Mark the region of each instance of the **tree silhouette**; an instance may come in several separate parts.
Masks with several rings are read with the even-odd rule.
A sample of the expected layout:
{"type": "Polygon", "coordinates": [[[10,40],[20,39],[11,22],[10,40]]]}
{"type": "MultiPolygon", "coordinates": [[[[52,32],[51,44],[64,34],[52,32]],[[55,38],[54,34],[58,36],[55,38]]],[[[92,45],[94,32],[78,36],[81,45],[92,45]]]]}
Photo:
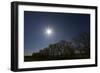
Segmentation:
{"type": "Polygon", "coordinates": [[[85,32],[83,33],[82,33],[73,39],[73,43],[74,43],[76,47],[80,52],[82,55],[84,52],[85,55],[90,56],[90,34],[86,32],[85,32]]]}
{"type": "Polygon", "coordinates": [[[33,52],[32,56],[28,57],[30,56],[25,56],[25,61],[29,61],[42,60],[51,60],[66,59],[79,59],[90,58],[90,37],[89,33],[85,32],[78,35],[79,36],[74,37],[72,42],[67,41],[63,40],[60,41],[56,43],[51,44],[47,47],[45,48],[41,48],[43,49],[39,50],[40,51],[35,53],[33,52]]]}

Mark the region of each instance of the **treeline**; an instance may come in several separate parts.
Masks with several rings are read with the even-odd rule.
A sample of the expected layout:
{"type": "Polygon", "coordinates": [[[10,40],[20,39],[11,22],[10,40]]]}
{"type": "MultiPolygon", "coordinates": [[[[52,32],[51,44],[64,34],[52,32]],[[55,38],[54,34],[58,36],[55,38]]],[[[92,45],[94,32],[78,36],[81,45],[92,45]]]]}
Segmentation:
{"type": "Polygon", "coordinates": [[[85,32],[83,33],[82,33],[79,35],[73,38],[71,42],[63,40],[60,41],[56,43],[52,44],[51,44],[46,48],[41,49],[39,52],[35,53],[33,52],[32,56],[28,57],[30,56],[25,56],[24,62],[25,61],[33,61],[48,60],[55,60],[70,59],[81,59],[90,58],[90,37],[89,33],[85,32]]]}

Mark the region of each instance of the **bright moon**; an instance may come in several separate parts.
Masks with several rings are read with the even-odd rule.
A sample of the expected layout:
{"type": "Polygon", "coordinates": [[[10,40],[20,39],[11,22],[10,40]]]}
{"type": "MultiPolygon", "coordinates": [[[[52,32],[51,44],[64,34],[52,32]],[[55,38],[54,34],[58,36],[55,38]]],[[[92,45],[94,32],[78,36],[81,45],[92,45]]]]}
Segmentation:
{"type": "Polygon", "coordinates": [[[52,29],[48,28],[47,30],[46,28],[46,34],[51,35],[52,33],[52,29]]]}

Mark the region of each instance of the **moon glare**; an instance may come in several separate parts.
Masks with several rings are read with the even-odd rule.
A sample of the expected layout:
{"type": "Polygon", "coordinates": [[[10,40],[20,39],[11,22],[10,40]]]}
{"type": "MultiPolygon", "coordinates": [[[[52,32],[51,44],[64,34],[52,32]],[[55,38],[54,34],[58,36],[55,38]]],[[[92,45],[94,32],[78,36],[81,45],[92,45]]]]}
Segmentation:
{"type": "Polygon", "coordinates": [[[52,33],[52,29],[48,28],[47,30],[46,28],[46,34],[51,35],[52,33]]]}

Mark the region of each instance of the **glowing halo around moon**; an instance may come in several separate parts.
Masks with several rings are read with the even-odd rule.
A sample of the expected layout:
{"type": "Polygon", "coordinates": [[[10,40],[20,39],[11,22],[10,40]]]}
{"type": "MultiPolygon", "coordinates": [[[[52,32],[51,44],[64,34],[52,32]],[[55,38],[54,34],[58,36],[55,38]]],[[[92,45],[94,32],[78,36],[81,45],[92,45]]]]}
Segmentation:
{"type": "Polygon", "coordinates": [[[48,35],[52,35],[53,32],[51,28],[47,28],[46,31],[47,36],[48,35]]]}

